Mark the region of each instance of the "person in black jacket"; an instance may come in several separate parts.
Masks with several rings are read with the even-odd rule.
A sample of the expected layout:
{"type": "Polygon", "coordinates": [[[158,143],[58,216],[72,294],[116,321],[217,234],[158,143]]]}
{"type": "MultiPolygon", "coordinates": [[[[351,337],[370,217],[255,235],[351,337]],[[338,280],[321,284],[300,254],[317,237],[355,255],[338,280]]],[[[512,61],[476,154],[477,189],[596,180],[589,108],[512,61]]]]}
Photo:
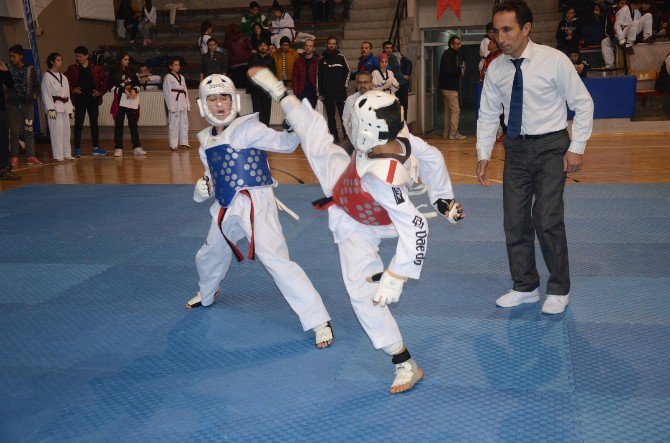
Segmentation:
{"type": "Polygon", "coordinates": [[[449,48],[443,52],[440,62],[439,77],[439,85],[444,101],[444,123],[443,138],[447,138],[451,140],[461,140],[467,138],[458,132],[458,127],[460,114],[459,95],[459,87],[460,79],[463,75],[464,71],[458,64],[458,53],[461,47],[461,40],[457,35],[452,35],[448,41],[449,48]]]}
{"type": "Polygon", "coordinates": [[[320,96],[325,108],[327,116],[329,132],[333,137],[335,143],[339,143],[339,139],[335,114],[336,107],[340,117],[340,121],[342,121],[345,100],[347,99],[347,91],[346,89],[350,70],[346,58],[341,54],[337,48],[337,39],[331,35],[327,40],[327,49],[323,52],[323,56],[319,62],[317,82],[320,96]]]}
{"type": "Polygon", "coordinates": [[[8,69],[7,65],[0,61],[0,180],[18,180],[21,178],[11,170],[8,141],[9,141],[9,133],[8,118],[5,103],[5,96],[4,87],[11,88],[14,86],[13,78],[8,69]]]}
{"type": "MultiPolygon", "coordinates": [[[[264,124],[269,125],[271,110],[271,97],[263,90],[251,82],[248,82],[246,92],[251,95],[253,112],[259,112],[259,120],[264,124]]],[[[265,38],[260,40],[257,48],[257,52],[252,55],[248,63],[248,67],[259,66],[264,66],[276,73],[276,67],[274,59],[269,50],[270,43],[269,39],[265,38]]]]}
{"type": "Polygon", "coordinates": [[[127,115],[131,136],[133,151],[134,155],[146,155],[146,152],[142,149],[139,137],[138,127],[139,111],[139,100],[138,93],[140,92],[141,86],[138,78],[134,71],[129,67],[130,59],[129,53],[121,52],[117,56],[116,61],[116,65],[111,71],[108,80],[108,89],[112,91],[114,95],[114,102],[111,111],[115,121],[114,139],[115,145],[114,157],[122,157],[123,153],[123,141],[122,143],[124,121],[127,115]]]}
{"type": "Polygon", "coordinates": [[[572,7],[568,7],[565,11],[565,17],[559,22],[556,33],[557,44],[556,48],[566,53],[577,48],[579,42],[582,38],[582,28],[580,20],[576,16],[575,9],[572,7]]]}

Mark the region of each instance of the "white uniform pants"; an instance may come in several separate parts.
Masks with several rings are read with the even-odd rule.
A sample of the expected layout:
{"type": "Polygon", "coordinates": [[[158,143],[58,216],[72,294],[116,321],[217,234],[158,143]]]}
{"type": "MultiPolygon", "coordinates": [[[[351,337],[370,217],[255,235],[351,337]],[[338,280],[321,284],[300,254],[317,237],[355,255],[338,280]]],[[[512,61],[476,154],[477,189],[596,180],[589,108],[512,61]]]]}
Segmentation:
{"type": "Polygon", "coordinates": [[[651,14],[647,13],[642,15],[640,19],[631,21],[633,22],[625,29],[627,43],[633,44],[636,39],[638,34],[642,33],[644,39],[645,39],[652,35],[652,30],[653,18],[651,14]]]}
{"type": "MultiPolygon", "coordinates": [[[[321,298],[301,267],[289,258],[287,245],[280,226],[273,191],[269,188],[257,188],[251,190],[255,215],[254,224],[254,235],[256,255],[270,273],[282,294],[293,310],[299,317],[303,330],[307,331],[330,320],[329,316],[321,298]]],[[[232,257],[231,250],[218,228],[216,217],[213,217],[207,239],[196,255],[196,265],[200,279],[199,284],[203,307],[210,304],[229,268],[232,257]]],[[[226,212],[222,225],[223,232],[230,241],[236,242],[245,237],[251,238],[251,227],[250,218],[251,202],[246,196],[238,194],[226,212]]],[[[217,212],[219,206],[215,204],[217,212]]]]}
{"type": "Polygon", "coordinates": [[[47,117],[53,154],[54,159],[62,159],[66,157],[71,157],[70,128],[70,122],[68,114],[64,112],[56,112],[56,119],[48,118],[47,117]]]}
{"type": "Polygon", "coordinates": [[[174,112],[169,112],[169,142],[171,148],[175,148],[180,145],[189,146],[188,135],[189,126],[188,117],[188,112],[185,108],[174,112]]]}
{"type": "MultiPolygon", "coordinates": [[[[333,207],[328,209],[329,225],[338,245],[343,279],[355,313],[360,323],[377,350],[403,341],[397,324],[388,307],[375,306],[372,301],[379,283],[367,283],[366,278],[384,271],[384,264],[378,252],[382,238],[388,237],[388,229],[366,226],[354,220],[339,208],[333,207]]],[[[308,104],[303,103],[300,108],[289,112],[289,122],[301,139],[301,146],[324,192],[330,195],[333,187],[350,162],[348,155],[341,147],[333,144],[333,137],[328,132],[327,124],[323,116],[317,115],[308,104]]]]}
{"type": "Polygon", "coordinates": [[[601,50],[606,69],[607,68],[615,68],[615,61],[616,47],[615,43],[608,36],[602,40],[601,45],[601,50]]]}

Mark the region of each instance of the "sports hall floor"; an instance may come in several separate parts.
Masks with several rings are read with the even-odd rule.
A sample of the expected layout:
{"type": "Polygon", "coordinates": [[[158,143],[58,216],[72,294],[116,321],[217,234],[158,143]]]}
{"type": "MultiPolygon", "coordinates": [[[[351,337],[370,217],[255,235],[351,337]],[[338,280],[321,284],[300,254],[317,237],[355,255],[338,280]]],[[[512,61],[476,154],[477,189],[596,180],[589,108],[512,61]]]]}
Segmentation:
{"type": "MultiPolygon", "coordinates": [[[[458,142],[430,140],[444,152],[458,199],[469,217],[457,227],[431,218],[431,243],[421,279],[409,283],[394,311],[408,347],[427,375],[412,391],[395,397],[386,393],[394,371],[387,356],[373,349],[354,316],[340,276],[337,251],[327,226],[326,214],[312,210],[310,202],[322,196],[302,153],[270,157],[279,199],[301,216],[299,221],[279,214],[293,259],[302,265],[322,295],[333,320],[335,344],[318,351],[259,262],[234,263],[222,286],[223,296],[212,307],[186,311],[182,306],[198,290],[194,256],[209,229],[208,205],[192,202],[193,182],[203,173],[196,149],[172,153],[158,140],[144,145],[148,157],[92,158],[53,164],[44,144],[37,149],[46,165],[19,169],[22,181],[0,183],[0,441],[554,441],[669,441],[670,427],[670,133],[596,136],[588,144],[584,171],[569,177],[566,192],[566,215],[572,274],[571,304],[562,316],[543,316],[537,304],[499,310],[493,301],[510,286],[502,227],[501,185],[487,190],[475,183],[474,137],[458,142]]],[[[491,177],[500,180],[503,161],[502,147],[495,147],[491,177]]],[[[381,255],[389,261],[395,242],[382,243],[381,255]]],[[[421,194],[415,203],[428,203],[421,194]]]]}

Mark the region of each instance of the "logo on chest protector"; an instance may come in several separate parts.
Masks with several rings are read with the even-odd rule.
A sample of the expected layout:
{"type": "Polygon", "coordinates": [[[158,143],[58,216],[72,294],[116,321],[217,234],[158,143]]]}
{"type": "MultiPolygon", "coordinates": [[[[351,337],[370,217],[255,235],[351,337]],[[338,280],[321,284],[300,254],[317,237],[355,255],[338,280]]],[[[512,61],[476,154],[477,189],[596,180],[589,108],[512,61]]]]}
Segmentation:
{"type": "Polygon", "coordinates": [[[400,204],[405,202],[405,200],[401,189],[393,187],[394,188],[392,188],[395,200],[397,204],[400,204]]]}

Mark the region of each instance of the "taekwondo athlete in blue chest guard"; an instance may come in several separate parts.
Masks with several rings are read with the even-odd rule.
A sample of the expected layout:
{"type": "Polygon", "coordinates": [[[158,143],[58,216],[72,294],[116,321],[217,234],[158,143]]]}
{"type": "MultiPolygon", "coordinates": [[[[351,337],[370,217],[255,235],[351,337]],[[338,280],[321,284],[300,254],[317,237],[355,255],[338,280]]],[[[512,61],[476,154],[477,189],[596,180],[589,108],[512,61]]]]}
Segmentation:
{"type": "Polygon", "coordinates": [[[317,347],[324,348],[332,344],[333,336],[329,315],[320,296],[301,267],[289,258],[288,248],[278,218],[278,211],[273,189],[277,184],[271,175],[265,151],[289,153],[294,151],[300,142],[298,137],[285,131],[279,133],[260,122],[256,113],[238,117],[239,101],[234,83],[226,76],[215,74],[204,79],[200,84],[198,106],[201,114],[211,125],[198,134],[200,157],[204,167],[204,176],[197,181],[194,192],[194,201],[201,202],[217,197],[210,208],[212,222],[205,242],[196,255],[196,264],[199,276],[199,292],[185,304],[187,309],[211,305],[220,294],[219,286],[230,266],[233,254],[239,262],[245,258],[235,244],[245,236],[249,242],[248,258],[260,260],[270,273],[280,291],[300,320],[303,330],[314,330],[317,347]]]}

